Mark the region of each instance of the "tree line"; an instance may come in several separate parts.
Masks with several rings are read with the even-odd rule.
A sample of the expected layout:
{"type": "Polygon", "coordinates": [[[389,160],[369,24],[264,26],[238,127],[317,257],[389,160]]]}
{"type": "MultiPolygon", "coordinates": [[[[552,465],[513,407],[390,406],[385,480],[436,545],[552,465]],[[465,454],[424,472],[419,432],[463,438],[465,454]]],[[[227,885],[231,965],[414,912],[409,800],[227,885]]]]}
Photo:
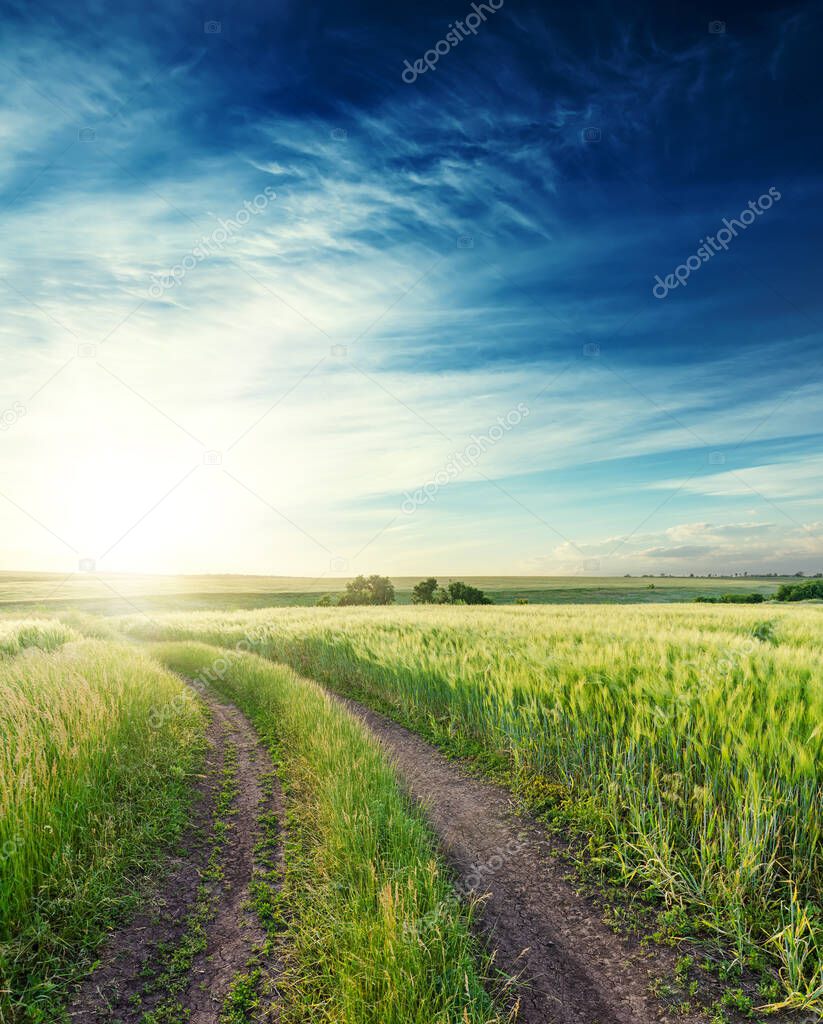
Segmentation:
{"type": "MultiPolygon", "coordinates": [[[[325,595],[316,602],[318,606],[333,606],[390,605],[395,603],[396,595],[394,585],[388,577],[373,574],[369,576],[360,575],[347,583],[344,592],[336,601],[332,595],[325,595]]],[[[419,604],[487,605],[494,602],[480,589],[459,581],[451,581],[443,588],[435,577],[429,577],[415,585],[412,592],[412,603],[419,604]]]]}
{"type": "MultiPolygon", "coordinates": [[[[799,583],[785,583],[780,586],[770,600],[782,602],[792,602],[813,599],[823,599],[823,579],[810,579],[799,583]]],[[[767,599],[760,593],[739,593],[735,592],[712,596],[702,596],[694,599],[699,603],[727,603],[747,604],[762,603],[767,599]]]]}

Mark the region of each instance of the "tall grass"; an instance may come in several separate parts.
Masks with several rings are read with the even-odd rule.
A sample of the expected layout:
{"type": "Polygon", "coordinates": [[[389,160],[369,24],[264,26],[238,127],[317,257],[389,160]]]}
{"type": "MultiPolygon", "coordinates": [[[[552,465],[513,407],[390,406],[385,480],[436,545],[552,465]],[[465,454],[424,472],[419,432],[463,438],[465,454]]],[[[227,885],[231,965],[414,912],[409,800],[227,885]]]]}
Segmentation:
{"type": "MultiPolygon", "coordinates": [[[[498,1019],[478,974],[475,945],[435,854],[433,840],[420,816],[410,808],[380,747],[353,718],[310,681],[250,654],[231,659],[216,686],[249,715],[276,758],[289,799],[289,834],[283,906],[287,908],[288,930],[281,950],[288,966],[282,982],[284,1013],[295,1022],[309,1020],[321,1024],[490,1024],[498,1019]]],[[[205,645],[166,645],[154,651],[169,667],[193,677],[212,666],[221,652],[205,645]]]]}
{"type": "Polygon", "coordinates": [[[32,648],[46,650],[54,650],[71,640],[78,639],[79,635],[69,626],[55,619],[42,619],[10,620],[0,620],[0,657],[17,655],[22,651],[32,648]]]}
{"type": "MultiPolygon", "coordinates": [[[[152,715],[157,707],[171,704],[182,690],[181,681],[132,648],[80,640],[52,653],[30,650],[18,657],[0,660],[0,1016],[0,1022],[50,1022],[60,1019],[60,1003],[71,981],[83,973],[103,932],[135,902],[136,880],[157,861],[167,843],[179,833],[187,812],[190,776],[200,759],[203,717],[193,702],[186,701],[175,716],[152,715]]],[[[61,633],[55,628],[45,636],[46,647],[61,633]]],[[[17,633],[26,643],[31,634],[17,633]]]]}
{"type": "MultiPolygon", "coordinates": [[[[712,935],[743,962],[767,959],[779,969],[785,997],[793,1005],[823,1006],[821,886],[823,879],[823,670],[819,656],[823,609],[769,609],[728,606],[576,607],[544,609],[396,609],[314,610],[166,616],[162,634],[234,644],[248,636],[257,651],[382,707],[460,753],[481,753],[506,766],[513,787],[556,794],[566,818],[588,831],[597,852],[625,882],[639,883],[689,915],[691,926],[712,935]]],[[[157,630],[134,622],[130,627],[149,636],[157,630]]]]}

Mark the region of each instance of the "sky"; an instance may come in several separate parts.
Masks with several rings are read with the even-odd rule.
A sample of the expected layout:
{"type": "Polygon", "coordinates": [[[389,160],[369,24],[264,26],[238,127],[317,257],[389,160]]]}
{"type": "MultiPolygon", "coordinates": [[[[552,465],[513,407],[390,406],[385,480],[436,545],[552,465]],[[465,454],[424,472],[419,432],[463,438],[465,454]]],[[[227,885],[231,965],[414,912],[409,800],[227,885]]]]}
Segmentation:
{"type": "Polygon", "coordinates": [[[819,56],[823,4],[533,3],[524,0],[399,4],[345,2],[40,4],[2,3],[0,151],[0,569],[57,571],[226,572],[341,577],[361,573],[577,574],[823,571],[820,234],[823,190],[819,56]]]}

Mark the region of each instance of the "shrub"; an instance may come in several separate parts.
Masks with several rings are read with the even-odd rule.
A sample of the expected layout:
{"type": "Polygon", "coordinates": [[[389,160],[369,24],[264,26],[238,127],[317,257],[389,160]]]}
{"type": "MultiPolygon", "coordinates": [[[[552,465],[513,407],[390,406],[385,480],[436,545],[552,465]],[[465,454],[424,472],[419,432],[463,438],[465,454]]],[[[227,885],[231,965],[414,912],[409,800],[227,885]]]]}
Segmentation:
{"type": "Polygon", "coordinates": [[[823,598],[823,580],[809,580],[796,584],[782,584],[778,589],[775,595],[775,599],[779,601],[797,601],[818,598],[823,598]]]}

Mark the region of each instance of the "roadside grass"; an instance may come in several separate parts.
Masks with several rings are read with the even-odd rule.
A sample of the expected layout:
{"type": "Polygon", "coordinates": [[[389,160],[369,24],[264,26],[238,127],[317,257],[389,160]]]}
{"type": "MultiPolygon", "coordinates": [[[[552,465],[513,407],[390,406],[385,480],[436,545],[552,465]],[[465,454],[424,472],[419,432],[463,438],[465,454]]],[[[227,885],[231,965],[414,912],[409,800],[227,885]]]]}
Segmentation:
{"type": "MultiPolygon", "coordinates": [[[[666,933],[709,942],[738,973],[748,967],[777,983],[764,988],[763,1004],[820,1011],[823,1006],[823,676],[818,653],[823,614],[818,607],[763,610],[754,606],[669,606],[653,608],[457,609],[353,609],[174,615],[162,618],[161,636],[245,646],[383,710],[458,756],[472,757],[540,812],[582,836],[588,861],[609,879],[642,891],[664,908],[666,933]]],[[[146,638],[158,635],[156,628],[134,621],[126,626],[146,638]]]]}
{"type": "MultiPolygon", "coordinates": [[[[316,684],[254,655],[231,656],[215,687],[249,716],[276,762],[288,804],[285,877],[281,891],[267,903],[258,891],[254,899],[271,935],[282,927],[283,976],[277,981],[283,997],[283,1020],[332,1024],[487,1024],[501,1020],[482,982],[488,964],[469,928],[471,909],[460,907],[436,854],[434,840],[421,816],[409,805],[378,743],[316,684]]],[[[187,676],[208,678],[211,666],[227,652],[200,644],[158,645],[151,650],[170,668],[187,676]]]]}
{"type": "MultiPolygon", "coordinates": [[[[194,701],[180,701],[181,681],[132,647],[87,640],[69,643],[53,652],[29,650],[15,658],[0,659],[0,941],[0,1023],[52,1024],[62,1019],[62,1005],[71,985],[91,967],[96,946],[108,930],[137,905],[140,880],[156,867],[185,824],[193,776],[203,756],[203,715],[194,701]],[[179,708],[175,715],[156,715],[165,706],[179,708]]],[[[65,637],[57,630],[45,633],[45,647],[65,637]]]]}

